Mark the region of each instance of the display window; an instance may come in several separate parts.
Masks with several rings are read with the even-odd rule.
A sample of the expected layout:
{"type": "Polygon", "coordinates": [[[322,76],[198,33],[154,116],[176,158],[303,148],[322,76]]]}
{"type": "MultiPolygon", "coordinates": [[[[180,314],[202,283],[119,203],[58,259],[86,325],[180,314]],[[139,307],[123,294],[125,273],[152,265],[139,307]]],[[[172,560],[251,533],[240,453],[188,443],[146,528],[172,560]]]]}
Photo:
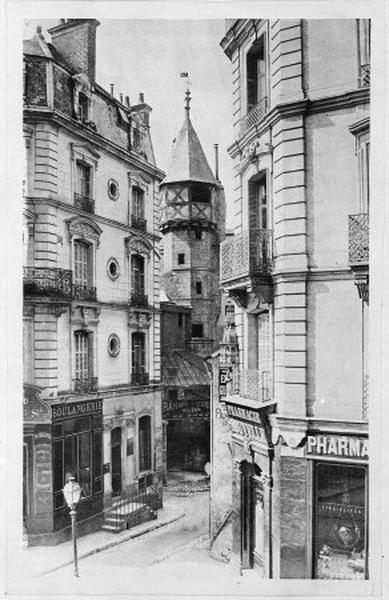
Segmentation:
{"type": "Polygon", "coordinates": [[[367,579],[366,559],[367,555],[367,502],[366,498],[367,488],[366,482],[367,476],[367,467],[350,465],[327,463],[315,463],[314,527],[314,577],[322,579],[367,579]]]}

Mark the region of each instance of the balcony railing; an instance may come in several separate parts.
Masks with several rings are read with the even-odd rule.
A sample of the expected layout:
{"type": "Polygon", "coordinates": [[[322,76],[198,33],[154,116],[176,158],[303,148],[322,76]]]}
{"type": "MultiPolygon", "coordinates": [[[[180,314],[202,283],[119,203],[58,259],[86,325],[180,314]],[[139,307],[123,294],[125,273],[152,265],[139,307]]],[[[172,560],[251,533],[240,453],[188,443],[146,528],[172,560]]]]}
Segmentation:
{"type": "Polygon", "coordinates": [[[272,389],[271,372],[266,370],[252,370],[241,369],[239,372],[239,394],[242,398],[246,398],[251,400],[263,402],[268,402],[272,400],[272,389]]]}
{"type": "Polygon", "coordinates": [[[365,64],[360,66],[360,87],[370,87],[370,64],[365,64]]]}
{"type": "Polygon", "coordinates": [[[368,265],[369,261],[369,213],[362,213],[358,214],[349,215],[349,265],[358,265],[356,266],[368,265]]]}
{"type": "Polygon", "coordinates": [[[95,204],[94,199],[78,193],[74,193],[74,206],[78,209],[83,211],[86,212],[94,214],[95,208],[95,204]]]}
{"type": "Polygon", "coordinates": [[[73,379],[73,391],[77,393],[85,393],[89,392],[96,391],[98,387],[98,377],[84,377],[82,378],[77,378],[73,379]]]}
{"type": "Polygon", "coordinates": [[[239,124],[239,137],[243,136],[245,132],[262,119],[265,115],[269,108],[268,104],[268,98],[264,97],[259,103],[252,107],[246,115],[240,119],[239,124]]]}
{"type": "Polygon", "coordinates": [[[270,275],[272,270],[273,262],[273,240],[272,231],[267,229],[252,229],[249,231],[245,231],[222,242],[220,248],[220,274],[221,282],[223,283],[245,277],[262,274],[270,275]]]}
{"type": "Polygon", "coordinates": [[[96,288],[87,285],[73,284],[73,299],[77,300],[86,301],[96,301],[97,299],[96,288]]]}
{"type": "Polygon", "coordinates": [[[150,384],[149,383],[149,373],[136,371],[131,373],[131,384],[134,385],[142,386],[150,384]]]}
{"type": "Polygon", "coordinates": [[[133,215],[131,215],[131,226],[136,229],[143,231],[146,231],[147,223],[146,219],[133,215]]]}
{"type": "Polygon", "coordinates": [[[148,306],[148,296],[142,293],[131,293],[130,300],[130,305],[134,307],[145,308],[149,307],[148,306]]]}
{"type": "Polygon", "coordinates": [[[24,267],[23,272],[24,293],[27,295],[36,296],[44,295],[54,297],[71,298],[72,294],[72,271],[67,269],[43,267],[24,267]]]}

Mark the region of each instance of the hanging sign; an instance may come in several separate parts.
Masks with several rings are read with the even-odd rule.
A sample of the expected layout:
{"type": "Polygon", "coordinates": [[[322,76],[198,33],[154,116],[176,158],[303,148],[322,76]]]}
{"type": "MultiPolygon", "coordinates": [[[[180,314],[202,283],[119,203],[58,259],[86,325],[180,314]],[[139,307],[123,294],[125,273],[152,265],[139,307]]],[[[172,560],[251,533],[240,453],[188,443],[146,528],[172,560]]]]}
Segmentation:
{"type": "Polygon", "coordinates": [[[220,367],[219,370],[219,396],[222,397],[226,397],[227,395],[227,386],[232,380],[232,368],[230,367],[220,367]]]}

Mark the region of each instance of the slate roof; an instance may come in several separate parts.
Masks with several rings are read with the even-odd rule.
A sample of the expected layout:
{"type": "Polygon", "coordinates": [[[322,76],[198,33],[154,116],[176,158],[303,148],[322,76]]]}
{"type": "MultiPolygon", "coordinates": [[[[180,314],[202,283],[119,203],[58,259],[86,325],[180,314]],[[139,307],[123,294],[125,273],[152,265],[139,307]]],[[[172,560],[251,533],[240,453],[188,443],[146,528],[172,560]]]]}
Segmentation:
{"type": "Polygon", "coordinates": [[[173,350],[162,361],[162,375],[164,384],[170,387],[184,387],[209,385],[210,383],[207,366],[204,360],[197,355],[191,352],[183,350],[173,350]]]}
{"type": "Polygon", "coordinates": [[[215,178],[208,163],[199,139],[192,125],[188,109],[183,124],[176,140],[174,143],[166,177],[162,182],[162,184],[184,181],[198,182],[210,184],[217,184],[215,178]]]}

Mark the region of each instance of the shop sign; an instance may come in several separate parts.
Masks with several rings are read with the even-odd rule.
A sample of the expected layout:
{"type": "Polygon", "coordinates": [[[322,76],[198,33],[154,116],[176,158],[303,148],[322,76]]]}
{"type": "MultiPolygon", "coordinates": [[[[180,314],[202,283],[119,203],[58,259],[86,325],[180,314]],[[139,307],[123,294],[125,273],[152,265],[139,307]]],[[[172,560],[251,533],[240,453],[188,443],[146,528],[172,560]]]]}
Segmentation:
{"type": "Polygon", "coordinates": [[[81,415],[85,415],[98,412],[102,410],[103,403],[102,398],[98,400],[93,400],[84,402],[64,404],[56,406],[52,406],[52,419],[60,419],[69,417],[73,417],[81,415]]]}
{"type": "Polygon", "coordinates": [[[238,434],[247,439],[259,439],[264,441],[264,432],[261,426],[250,423],[244,423],[236,420],[232,422],[232,429],[233,433],[238,434]]]}
{"type": "Polygon", "coordinates": [[[23,411],[23,417],[24,423],[46,423],[50,421],[50,414],[49,405],[44,402],[40,397],[41,389],[36,386],[25,385],[24,388],[23,411]]]}
{"type": "Polygon", "coordinates": [[[351,436],[327,435],[322,435],[316,434],[314,435],[308,435],[306,446],[306,456],[315,456],[332,457],[364,460],[368,460],[368,442],[367,438],[351,436]]]}
{"type": "Polygon", "coordinates": [[[227,386],[232,380],[232,368],[230,367],[222,367],[220,368],[219,369],[219,397],[223,397],[227,396],[227,386]]]}
{"type": "Polygon", "coordinates": [[[34,489],[34,494],[36,505],[36,510],[37,514],[46,514],[51,499],[52,487],[51,454],[52,456],[51,435],[47,432],[39,432],[35,435],[34,442],[34,458],[35,466],[34,489]]]}
{"type": "Polygon", "coordinates": [[[227,412],[230,417],[241,420],[257,423],[262,423],[259,415],[257,412],[244,407],[230,404],[227,404],[227,412]]]}
{"type": "Polygon", "coordinates": [[[196,418],[209,419],[210,413],[210,404],[209,400],[191,400],[186,398],[182,400],[172,400],[168,399],[163,401],[163,419],[176,419],[178,420],[188,418],[196,418]]]}

